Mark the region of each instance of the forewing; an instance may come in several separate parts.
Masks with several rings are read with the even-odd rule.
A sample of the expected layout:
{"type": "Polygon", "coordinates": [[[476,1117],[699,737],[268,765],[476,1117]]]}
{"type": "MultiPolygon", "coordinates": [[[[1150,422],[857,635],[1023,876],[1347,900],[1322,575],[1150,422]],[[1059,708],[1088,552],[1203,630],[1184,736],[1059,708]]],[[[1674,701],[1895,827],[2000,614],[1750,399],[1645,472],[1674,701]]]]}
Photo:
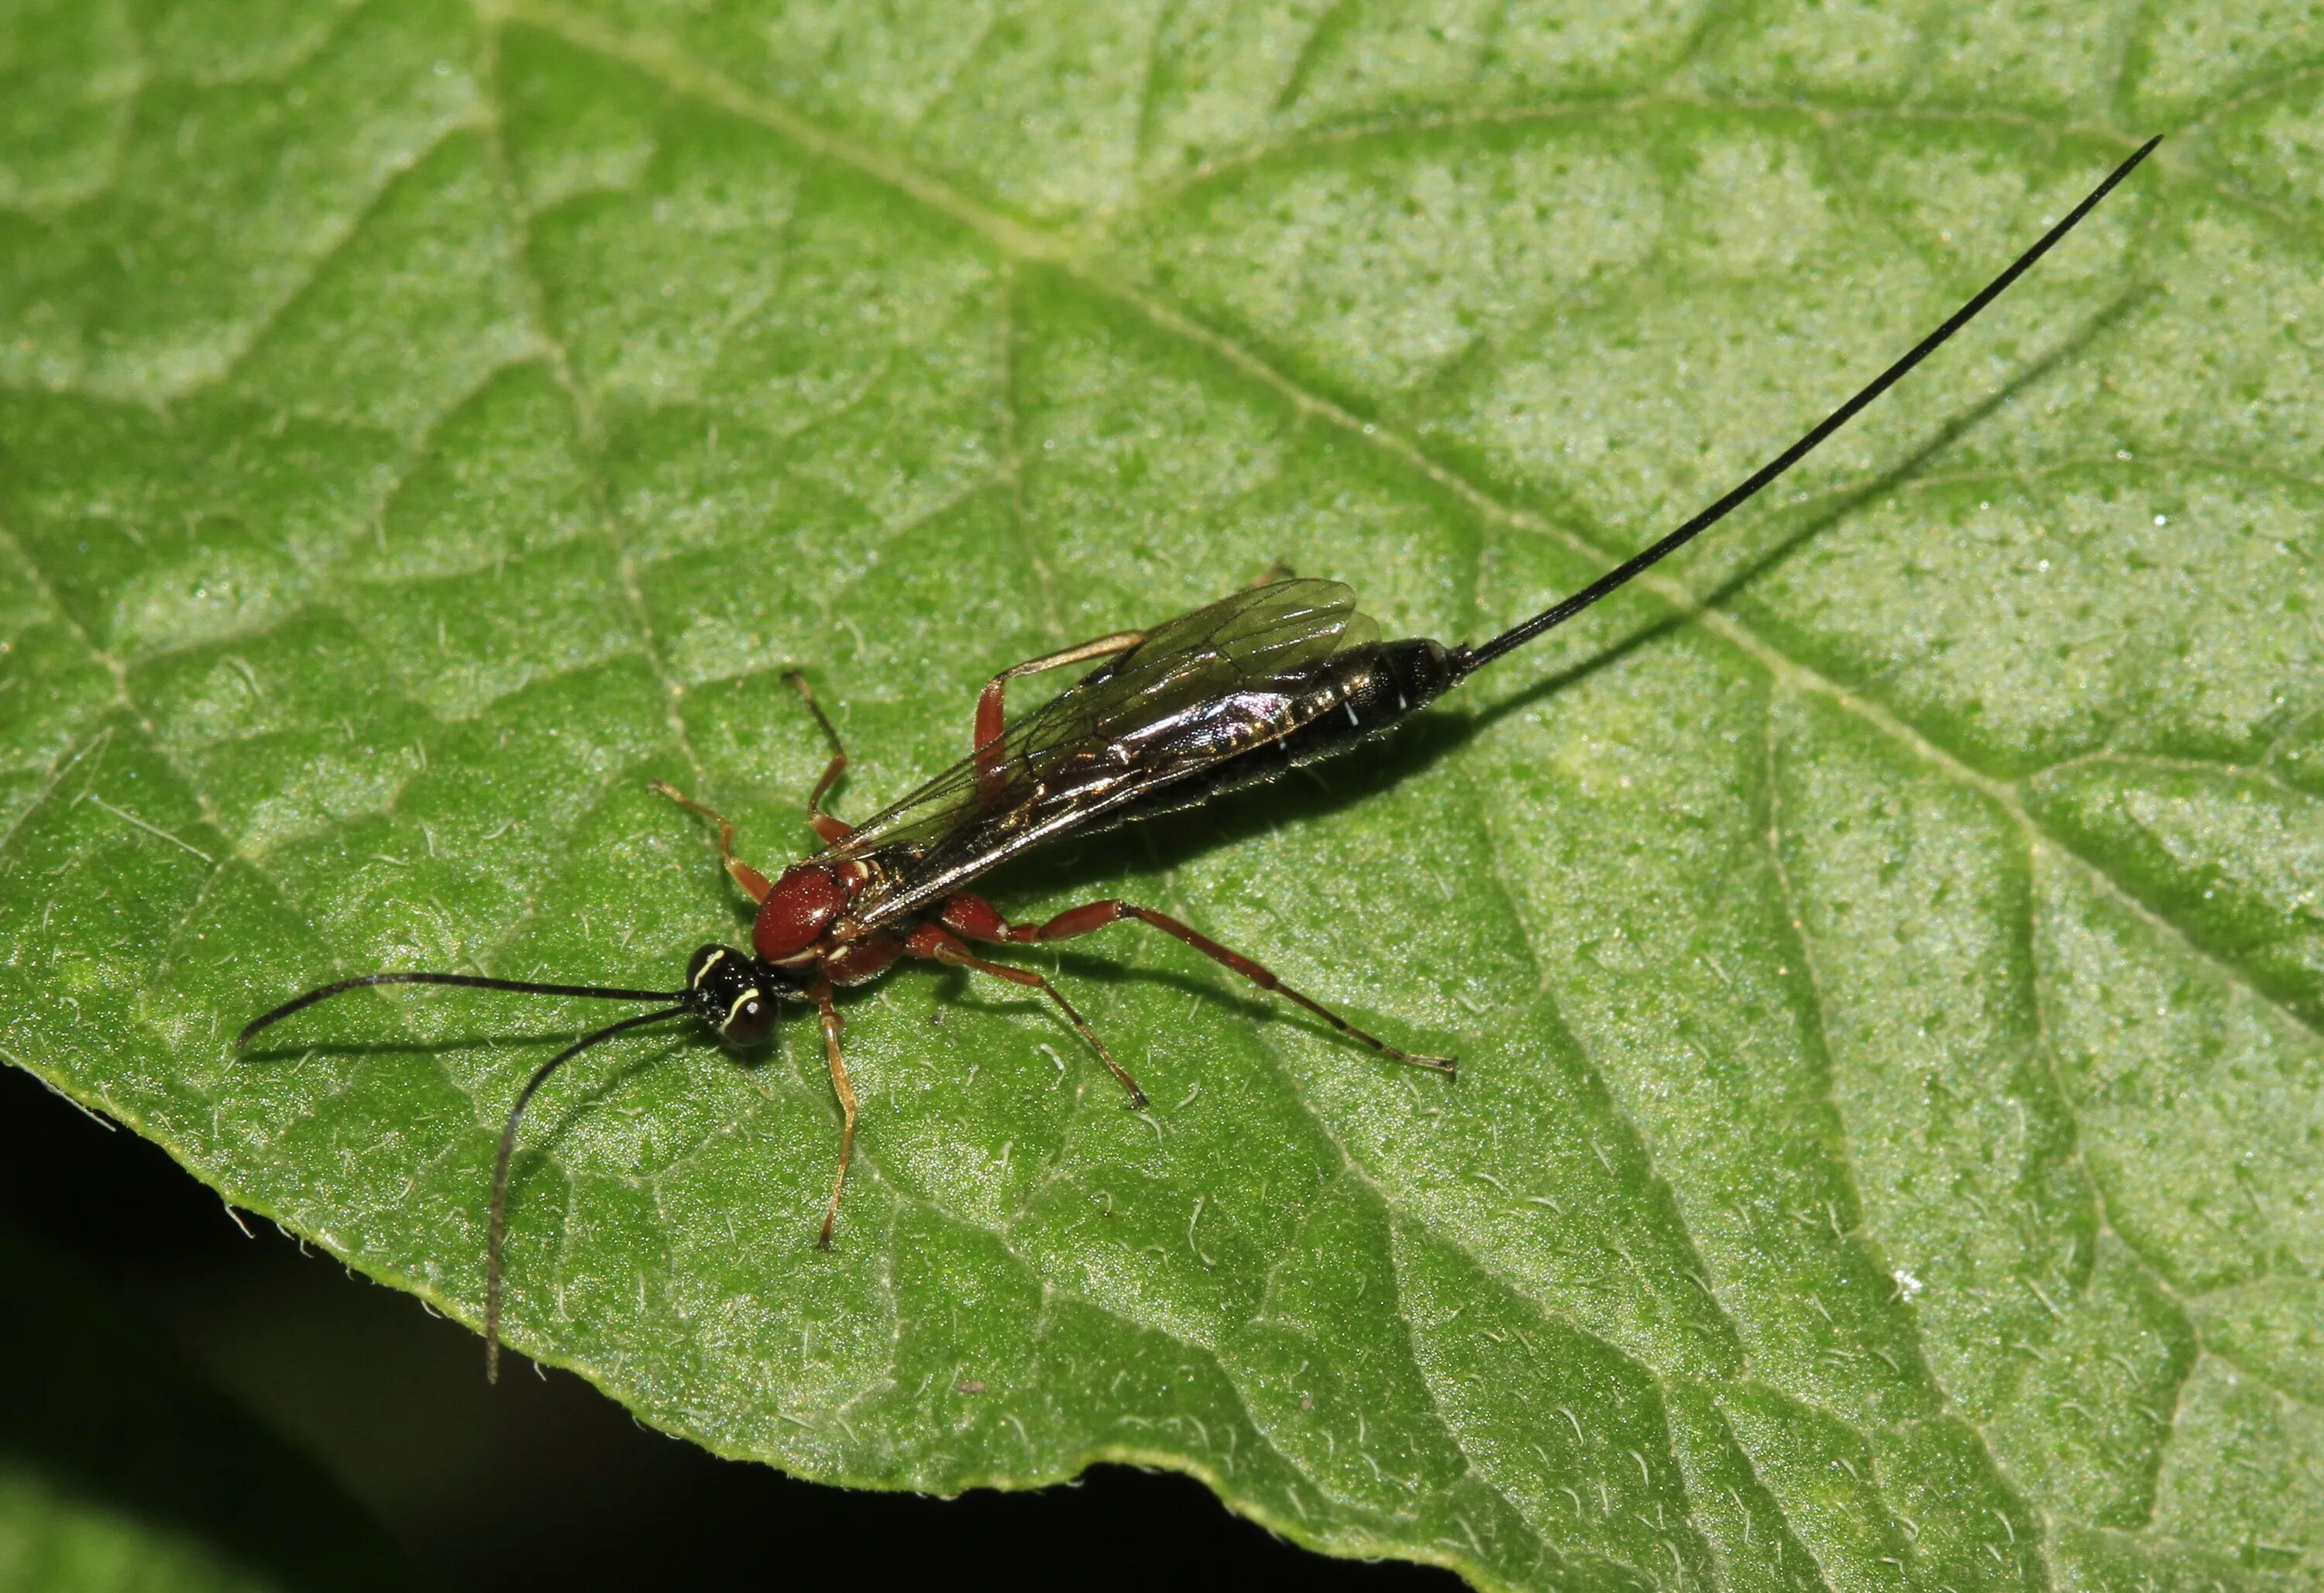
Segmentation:
{"type": "Polygon", "coordinates": [[[1095,669],[1024,722],[1028,733],[1019,747],[1004,735],[1004,749],[1013,769],[1020,765],[1037,780],[1055,756],[1074,741],[1135,741],[1145,729],[1244,688],[1297,676],[1346,646],[1351,625],[1370,626],[1356,611],[1353,591],[1340,583],[1319,580],[1288,580],[1241,592],[1158,626],[1138,647],[1095,669]],[[1064,723],[1049,713],[1062,708],[1064,723]]]}
{"type": "Polygon", "coordinates": [[[1110,660],[1003,730],[998,769],[980,782],[978,759],[967,758],[857,828],[826,855],[854,858],[895,848],[909,865],[858,899],[857,922],[879,923],[948,892],[1016,852],[1098,819],[1138,796],[1297,728],[1297,694],[1288,687],[1342,649],[1376,639],[1376,626],[1355,610],[1353,593],[1341,583],[1294,579],[1245,591],[1164,623],[1131,650],[1110,660]]]}

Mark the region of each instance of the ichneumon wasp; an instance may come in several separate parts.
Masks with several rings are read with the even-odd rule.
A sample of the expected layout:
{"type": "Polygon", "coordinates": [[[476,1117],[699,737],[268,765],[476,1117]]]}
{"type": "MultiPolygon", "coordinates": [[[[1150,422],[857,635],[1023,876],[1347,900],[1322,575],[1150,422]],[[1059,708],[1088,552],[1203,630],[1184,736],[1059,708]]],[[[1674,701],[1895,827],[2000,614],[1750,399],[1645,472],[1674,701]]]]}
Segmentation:
{"type": "Polygon", "coordinates": [[[758,907],[751,950],[706,944],[692,955],[682,989],[662,991],[548,983],[440,972],[379,972],[313,989],[254,1019],[235,1037],[237,1049],[277,1022],[335,994],[383,984],[427,984],[655,1004],[584,1036],[535,1069],[512,1104],[500,1138],[488,1212],[487,1375],[497,1375],[507,1181],[522,1111],[546,1082],[576,1054],[631,1029],[690,1015],[739,1049],[766,1042],[783,1002],[815,1008],[843,1120],[839,1161],[817,1243],[830,1245],[851,1155],[858,1110],[843,1056],[835,990],[874,980],[902,957],[926,960],[1009,981],[1045,995],[1142,1108],[1145,1094],[1064,993],[1040,973],[977,955],[971,944],[1024,944],[1071,939],[1129,919],[1167,933],[1388,1058],[1452,1074],[1452,1061],[1407,1053],[1357,1028],[1263,966],[1169,916],[1115,898],[1092,902],[1036,924],[1013,925],[968,887],[1000,864],[1065,834],[1084,835],[1191,806],[1342,751],[1406,720],[1472,673],[1580,613],[1686,544],[1766,488],[1950,338],[2053,247],[2152,152],[2159,139],[2143,144],[2008,267],[1922,341],[1788,447],[1675,529],[1569,597],[1478,647],[1414,639],[1383,641],[1344,585],[1307,578],[1259,585],[1150,629],[1113,633],[1001,670],[976,703],[971,755],[886,810],[853,827],[825,811],[823,801],[848,763],[838,736],[800,676],[790,677],[831,745],[831,758],[808,798],[808,820],[825,847],[771,880],[734,855],[732,824],[660,781],[655,789],[715,824],[724,869],[758,907]],[[1101,659],[1099,666],[1036,711],[1010,723],[1003,695],[1010,679],[1101,659]]]}

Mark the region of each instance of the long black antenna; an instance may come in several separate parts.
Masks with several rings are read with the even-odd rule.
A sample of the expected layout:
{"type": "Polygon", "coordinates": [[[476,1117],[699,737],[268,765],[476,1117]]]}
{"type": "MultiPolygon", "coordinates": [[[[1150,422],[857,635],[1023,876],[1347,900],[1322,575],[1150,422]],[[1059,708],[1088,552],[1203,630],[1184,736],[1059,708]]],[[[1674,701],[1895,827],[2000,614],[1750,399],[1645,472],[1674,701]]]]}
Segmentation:
{"type": "Polygon", "coordinates": [[[507,1117],[499,1145],[489,1211],[487,1294],[485,1318],[488,1381],[496,1383],[499,1358],[502,1281],[502,1255],[505,1227],[507,1185],[521,1118],[532,1097],[560,1067],[584,1051],[631,1029],[690,1013],[690,1007],[679,1006],[628,1017],[586,1036],[537,1068],[518,1095],[507,1117]]]}
{"type": "Polygon", "coordinates": [[[278,1022],[319,1001],[354,990],[390,984],[431,984],[551,996],[660,1002],[682,999],[687,993],[523,981],[443,972],[379,972],[340,981],[309,991],[254,1019],[238,1033],[234,1043],[236,1050],[244,1049],[258,1034],[278,1022]]]}
{"type": "Polygon", "coordinates": [[[2061,240],[2157,146],[2160,135],[2140,146],[2044,235],[1934,331],[1790,447],[1671,533],[1569,597],[1478,648],[1457,649],[1453,659],[1458,673],[1465,676],[1559,625],[1615,591],[1706,530],[1772,483],[1962,328],[2061,240]]]}

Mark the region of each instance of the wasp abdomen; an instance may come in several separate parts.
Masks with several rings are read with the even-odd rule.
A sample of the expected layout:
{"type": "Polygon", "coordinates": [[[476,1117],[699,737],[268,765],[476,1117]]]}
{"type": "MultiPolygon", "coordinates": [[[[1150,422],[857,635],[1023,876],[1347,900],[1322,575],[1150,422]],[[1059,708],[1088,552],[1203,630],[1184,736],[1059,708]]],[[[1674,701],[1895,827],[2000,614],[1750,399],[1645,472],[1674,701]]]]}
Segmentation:
{"type": "Polygon", "coordinates": [[[1186,778],[1158,787],[1120,809],[1103,827],[1200,806],[1213,797],[1277,778],[1289,769],[1329,758],[1399,723],[1447,690],[1461,677],[1450,650],[1431,639],[1417,638],[1349,648],[1315,665],[1302,677],[1268,682],[1266,691],[1288,699],[1281,711],[1299,727],[1285,734],[1255,741],[1249,750],[1232,754],[1186,778]]]}
{"type": "Polygon", "coordinates": [[[1279,754],[1295,766],[1333,754],[1402,722],[1447,690],[1459,678],[1450,651],[1432,639],[1416,638],[1352,648],[1330,658],[1315,671],[1319,677],[1297,716],[1305,723],[1278,741],[1279,754]]]}

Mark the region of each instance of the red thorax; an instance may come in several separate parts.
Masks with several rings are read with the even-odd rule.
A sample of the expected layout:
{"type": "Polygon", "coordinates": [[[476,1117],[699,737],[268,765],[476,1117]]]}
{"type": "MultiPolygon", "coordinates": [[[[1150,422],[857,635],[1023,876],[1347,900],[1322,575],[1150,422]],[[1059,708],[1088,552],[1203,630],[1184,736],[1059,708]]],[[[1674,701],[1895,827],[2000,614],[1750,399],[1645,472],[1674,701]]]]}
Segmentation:
{"type": "Polygon", "coordinates": [[[853,891],[831,867],[810,862],[793,866],[777,880],[763,903],[753,930],[754,948],[761,958],[770,962],[781,962],[797,957],[812,947],[846,905],[853,891]]]}

